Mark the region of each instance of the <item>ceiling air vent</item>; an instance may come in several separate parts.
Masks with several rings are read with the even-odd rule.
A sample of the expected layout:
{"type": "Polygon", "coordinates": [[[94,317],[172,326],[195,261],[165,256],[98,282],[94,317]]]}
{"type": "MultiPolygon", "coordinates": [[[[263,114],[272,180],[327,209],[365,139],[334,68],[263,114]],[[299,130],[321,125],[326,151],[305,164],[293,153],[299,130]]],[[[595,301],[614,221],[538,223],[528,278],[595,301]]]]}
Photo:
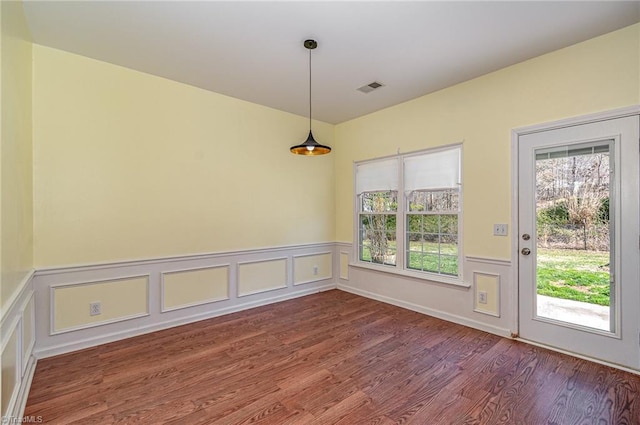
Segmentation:
{"type": "Polygon", "coordinates": [[[379,88],[385,86],[381,83],[377,82],[373,82],[368,84],[357,89],[359,91],[365,93],[369,93],[379,88]]]}

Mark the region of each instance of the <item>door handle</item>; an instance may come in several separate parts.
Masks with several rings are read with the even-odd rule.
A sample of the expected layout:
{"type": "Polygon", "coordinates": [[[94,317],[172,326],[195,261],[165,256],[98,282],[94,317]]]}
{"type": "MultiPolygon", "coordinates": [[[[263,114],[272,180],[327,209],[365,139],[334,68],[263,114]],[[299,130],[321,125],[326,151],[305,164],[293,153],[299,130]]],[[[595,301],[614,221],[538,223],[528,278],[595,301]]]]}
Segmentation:
{"type": "Polygon", "coordinates": [[[526,256],[530,254],[531,252],[532,251],[528,248],[523,248],[521,251],[522,254],[526,256]]]}

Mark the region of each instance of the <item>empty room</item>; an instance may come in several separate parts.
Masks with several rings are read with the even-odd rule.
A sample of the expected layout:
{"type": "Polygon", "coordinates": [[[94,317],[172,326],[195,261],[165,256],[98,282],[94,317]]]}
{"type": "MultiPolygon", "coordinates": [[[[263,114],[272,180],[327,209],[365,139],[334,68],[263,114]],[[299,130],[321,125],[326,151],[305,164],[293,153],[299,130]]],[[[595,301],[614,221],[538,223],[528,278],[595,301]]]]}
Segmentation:
{"type": "Polygon", "coordinates": [[[636,1],[352,1],[1,1],[0,6],[0,401],[2,423],[94,424],[640,424],[640,2],[636,1]]]}

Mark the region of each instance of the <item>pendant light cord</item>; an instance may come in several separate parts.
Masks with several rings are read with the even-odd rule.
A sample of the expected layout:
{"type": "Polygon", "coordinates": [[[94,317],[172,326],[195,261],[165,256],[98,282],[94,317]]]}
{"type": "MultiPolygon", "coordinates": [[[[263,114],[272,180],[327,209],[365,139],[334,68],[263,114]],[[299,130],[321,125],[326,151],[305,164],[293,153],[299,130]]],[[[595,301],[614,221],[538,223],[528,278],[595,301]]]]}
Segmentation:
{"type": "Polygon", "coordinates": [[[312,97],[311,99],[312,93],[311,85],[312,83],[312,71],[311,58],[311,54],[312,50],[310,48],[309,51],[309,128],[311,133],[311,127],[312,107],[312,97]]]}

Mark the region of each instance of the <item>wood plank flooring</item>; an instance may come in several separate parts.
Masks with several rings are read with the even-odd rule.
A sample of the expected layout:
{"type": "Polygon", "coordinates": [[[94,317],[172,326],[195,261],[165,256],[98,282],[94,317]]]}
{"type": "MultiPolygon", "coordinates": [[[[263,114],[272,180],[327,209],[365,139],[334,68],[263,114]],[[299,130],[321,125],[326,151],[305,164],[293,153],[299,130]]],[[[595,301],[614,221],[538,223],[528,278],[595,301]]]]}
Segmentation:
{"type": "Polygon", "coordinates": [[[561,424],[640,424],[640,376],[496,336],[339,291],[333,290],[38,361],[25,414],[39,416],[48,424],[369,424],[561,424]]]}

